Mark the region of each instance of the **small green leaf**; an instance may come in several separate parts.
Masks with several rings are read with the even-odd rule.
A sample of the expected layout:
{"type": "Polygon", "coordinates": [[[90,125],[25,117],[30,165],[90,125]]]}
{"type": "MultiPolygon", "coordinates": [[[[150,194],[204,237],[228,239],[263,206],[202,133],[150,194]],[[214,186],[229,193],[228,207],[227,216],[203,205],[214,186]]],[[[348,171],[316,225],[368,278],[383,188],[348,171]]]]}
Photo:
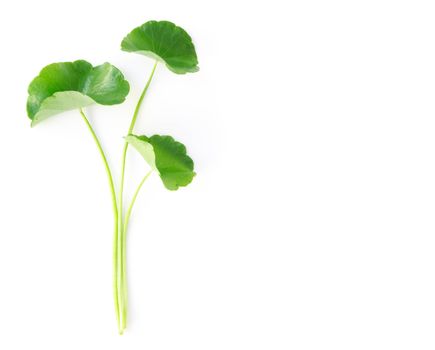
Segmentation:
{"type": "Polygon", "coordinates": [[[183,144],[176,141],[170,136],[153,135],[152,137],[143,136],[128,135],[125,140],[130,144],[141,154],[152,169],[158,172],[166,188],[170,190],[176,190],[181,186],[187,186],[192,180],[195,175],[193,161],[186,153],[186,148],[183,144]]]}
{"type": "Polygon", "coordinates": [[[94,68],[90,63],[82,60],[71,62],[53,63],[43,68],[40,73],[30,84],[28,90],[27,113],[32,122],[32,126],[49,117],[70,110],[77,109],[97,103],[103,105],[112,105],[122,103],[129,92],[129,85],[120,70],[107,62],[94,68]]]}
{"type": "Polygon", "coordinates": [[[121,49],[128,52],[133,52],[147,56],[165,63],[168,68],[175,73],[180,74],[197,72],[199,70],[196,52],[191,38],[185,30],[168,21],[148,21],[141,26],[137,27],[124,38],[121,44],[121,49]]]}

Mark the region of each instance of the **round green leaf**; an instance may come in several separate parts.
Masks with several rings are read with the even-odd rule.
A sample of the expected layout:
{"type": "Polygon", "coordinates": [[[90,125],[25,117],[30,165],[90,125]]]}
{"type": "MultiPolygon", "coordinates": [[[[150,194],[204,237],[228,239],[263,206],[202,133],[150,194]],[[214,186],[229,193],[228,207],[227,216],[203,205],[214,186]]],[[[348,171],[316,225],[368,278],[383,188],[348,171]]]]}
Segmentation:
{"type": "Polygon", "coordinates": [[[129,91],[129,83],[125,80],[121,71],[112,65],[107,63],[94,67],[86,61],[82,60],[71,62],[53,63],[43,68],[40,73],[30,84],[28,90],[27,113],[32,122],[32,126],[49,117],[66,111],[85,107],[93,104],[110,105],[119,104],[123,102],[129,91]]]}
{"type": "Polygon", "coordinates": [[[123,40],[121,44],[122,51],[133,52],[147,56],[165,63],[168,68],[175,73],[180,74],[197,72],[199,70],[196,52],[191,38],[185,30],[168,21],[148,21],[141,26],[136,28],[127,35],[123,40]]]}
{"type": "Polygon", "coordinates": [[[158,172],[166,188],[170,190],[176,190],[181,186],[187,186],[192,180],[195,175],[193,161],[186,153],[186,147],[181,143],[176,141],[170,136],[153,135],[152,137],[143,136],[128,135],[125,140],[130,144],[141,154],[152,169],[158,172]]]}

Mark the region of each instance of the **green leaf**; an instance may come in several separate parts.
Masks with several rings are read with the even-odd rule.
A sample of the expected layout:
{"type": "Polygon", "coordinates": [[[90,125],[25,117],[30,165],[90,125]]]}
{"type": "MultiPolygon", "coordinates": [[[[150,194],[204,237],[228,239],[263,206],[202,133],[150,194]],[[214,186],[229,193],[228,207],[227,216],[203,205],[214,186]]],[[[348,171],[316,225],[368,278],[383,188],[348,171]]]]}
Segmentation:
{"type": "Polygon", "coordinates": [[[185,30],[168,21],[148,21],[130,32],[123,40],[121,44],[121,49],[128,52],[133,52],[147,56],[165,63],[168,68],[175,73],[180,74],[197,72],[199,70],[196,52],[191,38],[185,30]]]}
{"type": "Polygon", "coordinates": [[[93,104],[110,105],[119,104],[123,102],[129,91],[129,85],[120,70],[108,63],[94,67],[86,61],[82,60],[71,62],[53,63],[43,68],[40,73],[30,84],[28,90],[27,113],[32,122],[32,126],[54,115],[70,110],[82,108],[93,104]]]}
{"type": "Polygon", "coordinates": [[[186,153],[186,148],[183,144],[176,141],[170,136],[154,135],[150,137],[144,136],[128,135],[125,140],[136,149],[141,154],[152,169],[158,172],[166,188],[170,190],[176,190],[181,186],[187,186],[192,180],[195,175],[193,161],[186,153]]]}

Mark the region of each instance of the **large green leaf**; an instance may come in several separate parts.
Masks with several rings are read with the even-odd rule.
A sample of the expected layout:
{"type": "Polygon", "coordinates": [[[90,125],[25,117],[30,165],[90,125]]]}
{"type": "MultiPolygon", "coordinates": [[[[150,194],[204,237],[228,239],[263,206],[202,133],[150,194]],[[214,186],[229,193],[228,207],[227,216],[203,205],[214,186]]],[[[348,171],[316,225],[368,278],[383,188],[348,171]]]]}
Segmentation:
{"type": "Polygon", "coordinates": [[[32,121],[32,126],[49,117],[63,112],[88,106],[93,104],[110,105],[118,104],[123,102],[129,91],[129,85],[120,70],[108,63],[93,67],[89,62],[82,60],[71,62],[53,63],[43,68],[40,73],[30,84],[28,89],[27,112],[29,117],[32,121]]]}
{"type": "Polygon", "coordinates": [[[148,21],[141,26],[137,27],[124,38],[121,44],[122,51],[133,52],[147,56],[164,62],[169,69],[177,74],[192,73],[199,70],[196,52],[191,38],[185,30],[168,21],[148,21]]]}
{"type": "Polygon", "coordinates": [[[150,137],[144,136],[128,135],[125,140],[130,144],[141,154],[152,169],[158,172],[166,188],[170,190],[176,190],[181,186],[187,186],[192,180],[195,175],[193,161],[186,153],[186,147],[182,144],[176,141],[170,136],[154,135],[150,137]]]}

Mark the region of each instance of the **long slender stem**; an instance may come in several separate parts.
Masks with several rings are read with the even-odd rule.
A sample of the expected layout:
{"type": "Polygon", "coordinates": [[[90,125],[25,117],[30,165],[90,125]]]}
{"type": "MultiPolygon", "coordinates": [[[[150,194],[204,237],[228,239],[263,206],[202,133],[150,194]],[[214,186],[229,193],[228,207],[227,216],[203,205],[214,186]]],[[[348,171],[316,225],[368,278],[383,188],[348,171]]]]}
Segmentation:
{"type": "MultiPolygon", "coordinates": [[[[127,284],[125,280],[126,275],[122,272],[126,270],[125,264],[126,260],[125,255],[126,251],[125,244],[123,229],[123,195],[125,174],[126,156],[129,143],[125,142],[122,154],[121,169],[121,174],[118,197],[119,200],[118,205],[118,211],[120,218],[118,221],[118,256],[120,264],[120,273],[119,280],[121,286],[126,286],[127,284]]],[[[156,61],[146,84],[139,98],[128,130],[128,134],[131,134],[134,128],[138,115],[141,106],[144,98],[152,80],[155,71],[157,66],[157,61],[156,61]]],[[[121,330],[125,329],[126,323],[127,307],[126,303],[127,295],[126,287],[120,290],[120,306],[122,313],[121,330]]]]}
{"type": "Polygon", "coordinates": [[[100,142],[96,134],[89,121],[84,113],[82,109],[80,109],[80,113],[94,140],[96,144],[101,157],[103,161],[106,173],[109,181],[109,185],[111,193],[114,218],[114,233],[113,266],[113,289],[115,305],[115,309],[118,327],[119,330],[121,330],[120,325],[120,311],[119,306],[118,283],[118,275],[117,271],[118,265],[118,250],[117,246],[118,238],[118,214],[117,201],[114,183],[112,174],[107,159],[103,150],[100,142]]]}
{"type": "Polygon", "coordinates": [[[134,194],[132,198],[129,206],[125,216],[124,223],[124,233],[127,230],[130,216],[137,197],[144,183],[151,174],[152,172],[152,170],[150,170],[142,179],[138,186],[137,187],[134,194]]]}
{"type": "Polygon", "coordinates": [[[143,178],[136,189],[132,198],[129,206],[125,215],[124,222],[123,230],[122,249],[122,257],[123,261],[122,264],[123,268],[122,273],[122,280],[123,284],[122,287],[123,297],[122,322],[122,329],[126,329],[127,325],[128,302],[127,283],[126,254],[126,247],[127,233],[128,225],[132,210],[135,203],[137,197],[144,183],[151,174],[153,170],[150,170],[143,178]]]}

